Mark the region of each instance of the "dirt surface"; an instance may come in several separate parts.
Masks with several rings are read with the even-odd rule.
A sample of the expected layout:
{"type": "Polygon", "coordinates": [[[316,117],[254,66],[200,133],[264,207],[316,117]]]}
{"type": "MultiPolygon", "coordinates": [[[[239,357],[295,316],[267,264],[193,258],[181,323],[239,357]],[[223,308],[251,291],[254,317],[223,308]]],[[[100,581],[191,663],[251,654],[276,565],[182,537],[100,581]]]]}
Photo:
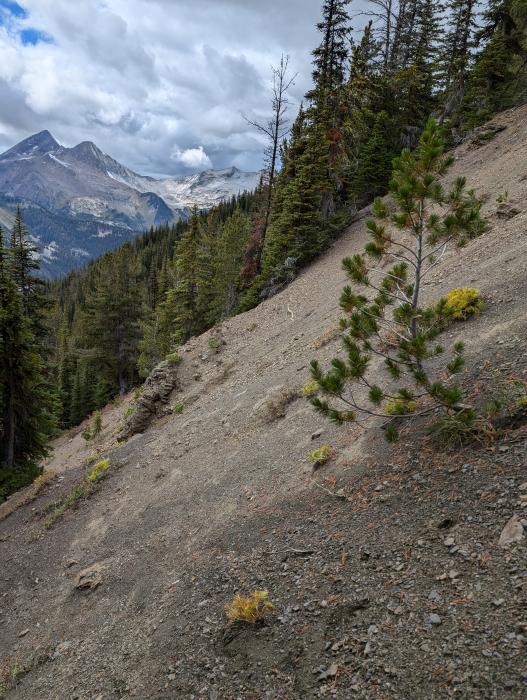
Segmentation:
{"type": "MultiPolygon", "coordinates": [[[[0,658],[5,657],[0,672],[8,697],[25,699],[188,698],[381,698],[398,700],[438,698],[524,698],[527,692],[527,426],[521,423],[495,443],[440,454],[430,443],[422,425],[394,448],[385,444],[378,430],[338,429],[315,414],[305,399],[298,397],[312,358],[328,362],[338,351],[338,298],[345,279],[339,262],[365,245],[364,213],[328,251],[281,294],[188,344],[182,351],[177,390],[158,409],[150,427],[116,448],[127,405],[109,411],[97,450],[112,464],[105,477],[47,530],[50,507],[73,490],[96,459],[78,435],[61,439],[47,468],[60,475],[0,522],[0,658]],[[249,629],[227,625],[223,609],[236,592],[248,593],[266,588],[276,610],[266,626],[249,629]],[[307,455],[325,442],[334,449],[335,458],[313,474],[307,455]],[[503,528],[515,514],[516,541],[503,547],[498,544],[503,528]],[[96,571],[97,586],[78,587],[96,571]]],[[[481,316],[446,332],[445,343],[461,338],[467,343],[467,385],[475,393],[527,379],[527,111],[525,107],[501,115],[494,121],[505,129],[458,148],[453,175],[463,175],[484,199],[489,231],[461,251],[450,251],[425,289],[430,301],[458,286],[478,286],[487,304],[481,316]]]]}

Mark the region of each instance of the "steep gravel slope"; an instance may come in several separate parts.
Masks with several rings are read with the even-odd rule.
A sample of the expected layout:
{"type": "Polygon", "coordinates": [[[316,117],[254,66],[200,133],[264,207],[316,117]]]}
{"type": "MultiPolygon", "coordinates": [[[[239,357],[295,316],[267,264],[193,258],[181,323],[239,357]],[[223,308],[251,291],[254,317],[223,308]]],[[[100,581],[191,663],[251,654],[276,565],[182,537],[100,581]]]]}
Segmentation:
{"type": "MultiPolygon", "coordinates": [[[[307,365],[314,356],[325,362],[337,352],[338,297],[344,281],[339,261],[365,245],[364,213],[325,254],[282,293],[184,347],[174,392],[147,429],[117,448],[113,443],[122,426],[123,408],[109,411],[100,451],[111,459],[110,471],[94,492],[46,530],[46,506],[60,500],[82,479],[86,469],[81,438],[67,466],[64,438],[48,467],[61,475],[0,523],[0,548],[3,565],[0,580],[0,656],[7,681],[16,660],[28,668],[9,693],[12,698],[389,698],[521,698],[527,690],[526,539],[504,548],[497,541],[510,516],[527,517],[522,498],[527,492],[525,425],[507,433],[498,444],[438,455],[420,432],[394,449],[386,447],[377,431],[340,430],[317,417],[298,391],[308,377],[307,365]],[[278,612],[267,627],[248,631],[226,627],[222,607],[236,592],[267,588],[278,612]],[[309,452],[324,442],[333,446],[336,459],[314,474],[306,459],[309,452]],[[96,588],[78,590],[79,573],[92,565],[96,588]],[[182,402],[183,413],[166,411],[182,402]]],[[[493,138],[489,130],[457,150],[453,175],[463,174],[483,199],[490,230],[460,252],[450,251],[425,289],[430,301],[460,285],[478,286],[487,300],[483,315],[447,333],[447,341],[461,336],[467,344],[469,379],[485,387],[527,380],[527,107],[497,116],[493,138]]]]}

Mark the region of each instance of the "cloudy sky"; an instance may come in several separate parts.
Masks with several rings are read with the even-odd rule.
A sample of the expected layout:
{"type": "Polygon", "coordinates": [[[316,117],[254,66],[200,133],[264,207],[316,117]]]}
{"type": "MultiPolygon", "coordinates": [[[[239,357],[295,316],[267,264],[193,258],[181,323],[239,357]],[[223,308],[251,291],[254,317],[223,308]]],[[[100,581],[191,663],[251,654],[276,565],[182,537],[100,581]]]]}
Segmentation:
{"type": "Polygon", "coordinates": [[[299,74],[292,92],[292,99],[298,103],[310,82],[310,51],[318,42],[315,24],[319,19],[321,0],[192,0],[0,0],[0,152],[36,131],[48,128],[59,142],[70,147],[83,140],[92,140],[103,150],[138,172],[155,175],[170,175],[233,165],[246,170],[260,169],[262,144],[242,116],[262,119],[268,111],[270,66],[278,62],[282,53],[289,54],[292,69],[299,74]]]}

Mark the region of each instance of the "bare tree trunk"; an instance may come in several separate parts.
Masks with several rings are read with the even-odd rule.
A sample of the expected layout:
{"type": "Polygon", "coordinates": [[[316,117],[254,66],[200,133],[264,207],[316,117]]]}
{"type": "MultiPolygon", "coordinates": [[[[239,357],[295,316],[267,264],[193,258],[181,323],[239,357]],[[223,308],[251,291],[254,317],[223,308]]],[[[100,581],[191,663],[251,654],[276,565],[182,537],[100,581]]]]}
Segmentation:
{"type": "Polygon", "coordinates": [[[289,102],[286,94],[293,84],[297,74],[290,77],[288,75],[289,57],[282,55],[279,66],[272,69],[273,80],[272,117],[266,125],[246,119],[249,124],[254,127],[268,139],[267,156],[267,164],[265,176],[265,181],[267,189],[265,200],[263,222],[260,245],[256,253],[255,261],[259,272],[261,264],[261,259],[264,242],[269,223],[272,203],[273,190],[277,167],[279,148],[282,141],[289,132],[288,120],[286,115],[289,102]]]}
{"type": "Polygon", "coordinates": [[[15,430],[16,418],[15,419],[14,397],[15,392],[14,379],[12,369],[10,367],[8,383],[8,397],[6,417],[7,418],[6,435],[5,460],[7,468],[12,468],[14,465],[15,430]]]}

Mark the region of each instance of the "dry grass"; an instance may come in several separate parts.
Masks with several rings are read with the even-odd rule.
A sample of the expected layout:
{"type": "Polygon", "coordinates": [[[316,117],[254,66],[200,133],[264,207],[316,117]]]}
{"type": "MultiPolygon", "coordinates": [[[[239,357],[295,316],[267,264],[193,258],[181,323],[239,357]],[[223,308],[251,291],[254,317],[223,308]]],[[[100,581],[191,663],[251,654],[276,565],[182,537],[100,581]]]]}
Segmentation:
{"type": "Polygon", "coordinates": [[[292,387],[284,387],[274,398],[267,401],[264,405],[264,414],[266,422],[270,423],[285,417],[288,406],[300,397],[300,392],[298,388],[292,387]]]}
{"type": "Polygon", "coordinates": [[[233,600],[225,606],[225,611],[228,618],[233,623],[240,622],[252,625],[262,622],[274,611],[274,606],[268,599],[269,595],[267,591],[255,591],[248,597],[244,597],[237,593],[233,600]]]}
{"type": "Polygon", "coordinates": [[[323,331],[325,332],[321,335],[313,342],[311,347],[316,350],[321,348],[325,346],[335,339],[339,337],[342,331],[339,326],[333,326],[323,331]]]}

